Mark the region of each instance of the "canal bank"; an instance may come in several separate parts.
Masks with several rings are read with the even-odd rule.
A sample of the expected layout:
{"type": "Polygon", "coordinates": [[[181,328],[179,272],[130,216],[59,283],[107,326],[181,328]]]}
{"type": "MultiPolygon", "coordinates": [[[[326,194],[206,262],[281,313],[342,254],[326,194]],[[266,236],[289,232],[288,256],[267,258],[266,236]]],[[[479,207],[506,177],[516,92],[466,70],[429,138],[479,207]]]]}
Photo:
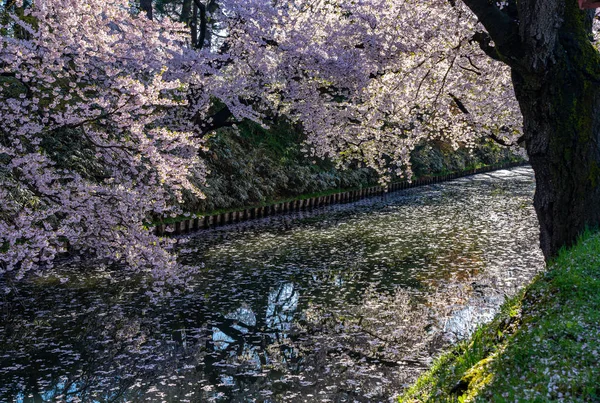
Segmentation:
{"type": "Polygon", "coordinates": [[[390,183],[388,187],[380,186],[371,186],[339,191],[334,190],[324,195],[300,197],[293,200],[282,201],[230,211],[221,211],[213,213],[190,215],[155,224],[155,234],[159,236],[172,235],[179,235],[229,224],[237,223],[259,218],[317,208],[330,205],[355,202],[369,197],[384,196],[392,192],[433,184],[468,176],[508,168],[527,165],[527,162],[506,162],[506,163],[484,166],[441,175],[429,176],[423,176],[411,181],[398,181],[390,183]]]}
{"type": "Polygon", "coordinates": [[[479,328],[473,336],[459,344],[436,360],[431,370],[424,374],[398,401],[404,403],[451,401],[466,402],[476,401],[487,402],[541,402],[554,401],[577,402],[596,402],[600,400],[600,326],[600,233],[585,233],[573,248],[564,251],[550,264],[549,268],[516,296],[504,303],[499,314],[489,323],[479,328]]]}

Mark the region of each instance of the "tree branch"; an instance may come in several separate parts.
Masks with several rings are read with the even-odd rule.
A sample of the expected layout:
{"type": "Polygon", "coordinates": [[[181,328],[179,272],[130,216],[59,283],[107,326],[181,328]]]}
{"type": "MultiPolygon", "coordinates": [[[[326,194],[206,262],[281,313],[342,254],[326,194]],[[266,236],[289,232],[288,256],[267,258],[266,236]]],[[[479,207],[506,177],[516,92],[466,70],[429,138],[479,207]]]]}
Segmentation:
{"type": "Polygon", "coordinates": [[[515,60],[520,58],[522,51],[522,46],[518,29],[518,23],[510,18],[507,14],[503,13],[494,3],[488,0],[462,0],[478,18],[495,44],[495,48],[498,55],[494,57],[486,51],[485,47],[481,49],[489,56],[502,61],[510,65],[515,60]]]}
{"type": "Polygon", "coordinates": [[[484,53],[491,58],[498,61],[502,61],[502,57],[499,54],[496,47],[492,46],[491,43],[492,39],[487,32],[477,31],[471,38],[470,42],[476,42],[484,53]]]}
{"type": "MultiPolygon", "coordinates": [[[[199,11],[200,23],[200,29],[199,36],[194,46],[198,49],[202,49],[204,45],[205,40],[207,31],[207,17],[206,6],[199,0],[193,0],[196,6],[199,11]]],[[[196,23],[196,21],[193,22],[196,23]]]]}
{"type": "Polygon", "coordinates": [[[505,140],[492,133],[490,134],[489,135],[489,139],[490,138],[497,143],[503,146],[510,147],[512,147],[520,144],[521,143],[525,140],[525,136],[524,135],[518,138],[516,142],[512,143],[508,142],[505,140]]]}
{"type": "Polygon", "coordinates": [[[210,116],[207,123],[200,120],[200,116],[196,116],[194,119],[194,123],[200,128],[200,136],[202,137],[208,133],[223,127],[229,127],[236,123],[236,121],[229,120],[233,115],[227,107],[223,107],[222,109],[210,116]]]}
{"type": "Polygon", "coordinates": [[[470,114],[470,113],[466,107],[458,97],[451,93],[447,94],[450,96],[458,108],[465,114],[470,114]]]}
{"type": "Polygon", "coordinates": [[[140,9],[145,12],[146,16],[149,20],[153,20],[153,10],[152,1],[150,0],[140,0],[140,9]]]}

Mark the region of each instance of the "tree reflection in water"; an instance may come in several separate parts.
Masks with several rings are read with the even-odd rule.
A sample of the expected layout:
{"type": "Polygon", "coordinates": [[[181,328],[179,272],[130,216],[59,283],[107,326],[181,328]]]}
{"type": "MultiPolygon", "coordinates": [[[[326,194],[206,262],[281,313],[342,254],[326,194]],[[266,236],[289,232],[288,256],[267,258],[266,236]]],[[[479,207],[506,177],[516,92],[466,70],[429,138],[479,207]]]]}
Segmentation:
{"type": "Polygon", "coordinates": [[[513,293],[544,265],[537,246],[537,225],[532,207],[533,177],[530,169],[520,168],[397,193],[386,201],[374,200],[210,231],[191,238],[181,259],[206,262],[206,269],[190,280],[190,289],[152,304],[132,279],[118,278],[119,274],[97,267],[82,277],[78,267],[64,267],[59,275],[71,277],[65,285],[53,279],[37,279],[20,284],[0,300],[0,401],[35,402],[63,401],[82,402],[168,401],[173,402],[386,401],[413,379],[447,341],[468,335],[477,321],[490,317],[506,294],[513,293]]]}

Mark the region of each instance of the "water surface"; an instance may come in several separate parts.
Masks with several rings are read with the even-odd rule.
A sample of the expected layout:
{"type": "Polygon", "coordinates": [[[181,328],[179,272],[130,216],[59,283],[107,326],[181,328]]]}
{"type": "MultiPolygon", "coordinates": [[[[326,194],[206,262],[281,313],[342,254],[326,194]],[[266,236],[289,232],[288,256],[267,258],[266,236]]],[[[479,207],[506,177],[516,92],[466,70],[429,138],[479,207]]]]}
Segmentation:
{"type": "Polygon", "coordinates": [[[189,291],[151,303],[133,281],[125,281],[109,271],[96,270],[92,275],[63,283],[44,281],[22,284],[0,300],[0,400],[10,402],[82,401],[87,402],[157,401],[176,402],[368,402],[389,401],[426,366],[445,343],[468,335],[479,321],[491,318],[503,298],[524,285],[544,265],[537,241],[538,231],[532,204],[534,181],[531,168],[513,168],[399,192],[380,198],[214,229],[186,238],[181,260],[205,267],[191,279],[189,291]]]}

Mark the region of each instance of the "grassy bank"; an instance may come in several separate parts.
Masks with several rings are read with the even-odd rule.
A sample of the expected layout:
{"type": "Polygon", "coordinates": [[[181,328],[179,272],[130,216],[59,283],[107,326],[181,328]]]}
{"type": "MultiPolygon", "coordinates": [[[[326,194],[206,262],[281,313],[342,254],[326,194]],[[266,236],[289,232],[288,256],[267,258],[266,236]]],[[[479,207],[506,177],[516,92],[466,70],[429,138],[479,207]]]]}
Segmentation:
{"type": "Polygon", "coordinates": [[[539,402],[554,401],[577,402],[600,402],[600,234],[585,233],[572,249],[562,251],[546,272],[538,277],[519,295],[504,304],[502,310],[491,323],[480,328],[470,339],[456,346],[437,360],[430,371],[421,376],[412,388],[399,398],[399,402],[539,402]]]}

